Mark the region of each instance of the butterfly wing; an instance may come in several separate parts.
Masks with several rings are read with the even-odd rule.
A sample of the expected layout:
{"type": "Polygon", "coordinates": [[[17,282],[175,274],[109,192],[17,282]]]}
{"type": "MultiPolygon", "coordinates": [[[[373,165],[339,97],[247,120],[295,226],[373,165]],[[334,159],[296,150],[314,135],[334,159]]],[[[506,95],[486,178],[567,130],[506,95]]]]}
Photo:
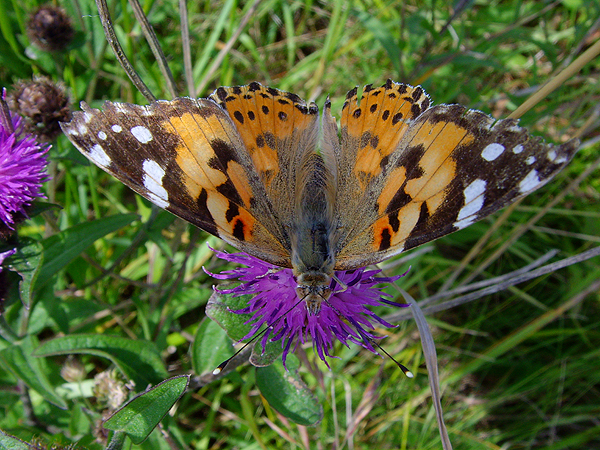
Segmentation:
{"type": "Polygon", "coordinates": [[[518,126],[515,120],[495,120],[486,114],[456,105],[440,105],[429,108],[429,99],[421,89],[389,82],[380,89],[365,91],[359,106],[355,94],[351,95],[342,113],[342,146],[339,162],[346,184],[341,184],[338,194],[339,202],[340,239],[338,244],[336,269],[350,269],[374,263],[470,225],[545,184],[571,160],[578,144],[574,141],[558,146],[544,143],[518,126]],[[391,105],[387,99],[397,97],[399,92],[401,100],[391,105]]]}
{"type": "Polygon", "coordinates": [[[246,86],[220,87],[210,97],[227,112],[236,126],[273,207],[273,213],[289,237],[290,229],[300,213],[298,199],[306,182],[304,175],[305,162],[315,153],[319,128],[319,116],[317,106],[313,103],[308,104],[297,95],[261,85],[256,81],[246,86]]]}
{"type": "Polygon", "coordinates": [[[212,100],[204,99],[177,98],[171,101],[158,101],[146,106],[106,102],[102,110],[92,109],[82,103],[83,111],[74,113],[72,121],[61,126],[72,143],[90,160],[150,201],[240,249],[266,261],[282,266],[290,266],[290,253],[286,234],[278,223],[264,186],[237,128],[227,113],[212,100]]]}

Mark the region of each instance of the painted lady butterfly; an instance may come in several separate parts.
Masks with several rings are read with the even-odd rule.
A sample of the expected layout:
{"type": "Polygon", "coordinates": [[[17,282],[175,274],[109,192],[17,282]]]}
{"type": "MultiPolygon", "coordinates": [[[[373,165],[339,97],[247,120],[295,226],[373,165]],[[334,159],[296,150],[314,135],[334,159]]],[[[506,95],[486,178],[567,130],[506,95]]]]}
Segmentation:
{"type": "Polygon", "coordinates": [[[467,226],[542,186],[569,162],[576,150],[576,140],[557,146],[543,143],[509,119],[496,121],[484,113],[456,105],[430,106],[430,99],[423,89],[389,81],[380,88],[365,87],[360,98],[356,88],[348,92],[341,112],[341,133],[326,101],[322,116],[314,103],[308,104],[297,95],[253,83],[246,86],[220,87],[207,99],[177,98],[171,101],[158,101],[146,106],[106,102],[103,111],[92,109],[82,102],[83,111],[74,113],[71,123],[61,125],[68,138],[86,157],[150,201],[253,256],[282,267],[293,268],[299,298],[304,299],[310,314],[317,314],[329,295],[334,270],[354,269],[369,265],[467,226]]]}

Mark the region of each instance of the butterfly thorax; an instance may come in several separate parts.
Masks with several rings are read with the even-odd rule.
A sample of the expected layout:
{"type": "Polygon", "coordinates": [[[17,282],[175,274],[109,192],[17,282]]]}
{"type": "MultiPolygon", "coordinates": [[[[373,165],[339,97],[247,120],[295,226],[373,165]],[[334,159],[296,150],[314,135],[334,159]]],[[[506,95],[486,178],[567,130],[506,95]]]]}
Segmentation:
{"type": "Polygon", "coordinates": [[[314,315],[319,313],[323,302],[328,300],[331,295],[331,284],[334,273],[335,257],[335,229],[332,208],[333,202],[329,176],[323,160],[319,155],[313,154],[308,157],[303,166],[305,177],[305,183],[300,184],[301,188],[296,192],[296,217],[290,231],[291,239],[291,261],[297,284],[296,291],[299,298],[304,300],[309,314],[314,315]]]}

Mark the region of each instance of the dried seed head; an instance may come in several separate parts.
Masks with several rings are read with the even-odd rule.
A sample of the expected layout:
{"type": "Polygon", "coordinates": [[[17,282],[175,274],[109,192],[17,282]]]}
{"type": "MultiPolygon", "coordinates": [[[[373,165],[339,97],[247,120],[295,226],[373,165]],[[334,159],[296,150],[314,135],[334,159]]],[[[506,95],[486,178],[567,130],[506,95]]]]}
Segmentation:
{"type": "Polygon", "coordinates": [[[62,51],[71,43],[74,35],[74,29],[70,18],[62,8],[50,5],[44,5],[31,15],[30,19],[27,25],[27,30],[30,41],[40,49],[51,52],[62,51]]]}
{"type": "Polygon", "coordinates": [[[25,118],[25,128],[27,132],[36,135],[41,141],[48,142],[52,141],[61,131],[59,123],[69,121],[71,117],[71,111],[69,107],[69,98],[64,87],[45,77],[40,77],[32,81],[17,83],[8,99],[11,110],[25,118]]]}

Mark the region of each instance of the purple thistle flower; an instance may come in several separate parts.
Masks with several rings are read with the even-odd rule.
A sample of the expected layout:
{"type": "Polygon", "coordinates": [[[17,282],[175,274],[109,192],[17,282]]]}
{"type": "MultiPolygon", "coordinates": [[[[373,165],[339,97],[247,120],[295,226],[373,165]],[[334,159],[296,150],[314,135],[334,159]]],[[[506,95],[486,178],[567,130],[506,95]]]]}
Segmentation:
{"type": "Polygon", "coordinates": [[[2,265],[5,259],[11,256],[15,253],[16,253],[16,249],[11,249],[11,250],[0,252],[0,274],[2,271],[2,265]]]}
{"type": "Polygon", "coordinates": [[[247,307],[232,311],[239,314],[253,314],[246,323],[253,323],[251,331],[240,340],[251,338],[265,325],[269,328],[260,340],[264,349],[267,342],[281,340],[283,351],[282,357],[284,365],[288,353],[311,339],[314,349],[320,358],[329,367],[325,357],[332,357],[331,352],[336,339],[348,347],[350,342],[360,345],[374,353],[378,353],[372,343],[379,338],[366,329],[373,330],[375,321],[390,328],[395,326],[387,322],[368,309],[369,306],[388,305],[403,307],[410,306],[383,299],[391,295],[382,292],[381,284],[395,281],[403,276],[385,277],[377,277],[381,270],[367,270],[363,268],[351,271],[336,271],[335,276],[344,286],[333,279],[331,287],[332,293],[330,298],[324,302],[318,314],[310,314],[304,302],[299,299],[296,292],[296,282],[291,269],[282,268],[268,263],[244,253],[229,254],[225,252],[214,251],[219,258],[247,266],[214,274],[204,270],[216,279],[229,279],[236,278],[242,283],[231,289],[214,289],[221,293],[237,296],[254,294],[247,307]]]}
{"type": "Polygon", "coordinates": [[[45,169],[48,162],[44,156],[50,147],[46,144],[39,144],[32,135],[23,133],[23,122],[20,117],[9,112],[3,97],[0,101],[2,111],[0,123],[0,222],[3,222],[7,228],[14,231],[15,216],[21,214],[26,216],[25,208],[30,205],[35,198],[46,198],[40,191],[42,182],[48,179],[45,169]]]}

